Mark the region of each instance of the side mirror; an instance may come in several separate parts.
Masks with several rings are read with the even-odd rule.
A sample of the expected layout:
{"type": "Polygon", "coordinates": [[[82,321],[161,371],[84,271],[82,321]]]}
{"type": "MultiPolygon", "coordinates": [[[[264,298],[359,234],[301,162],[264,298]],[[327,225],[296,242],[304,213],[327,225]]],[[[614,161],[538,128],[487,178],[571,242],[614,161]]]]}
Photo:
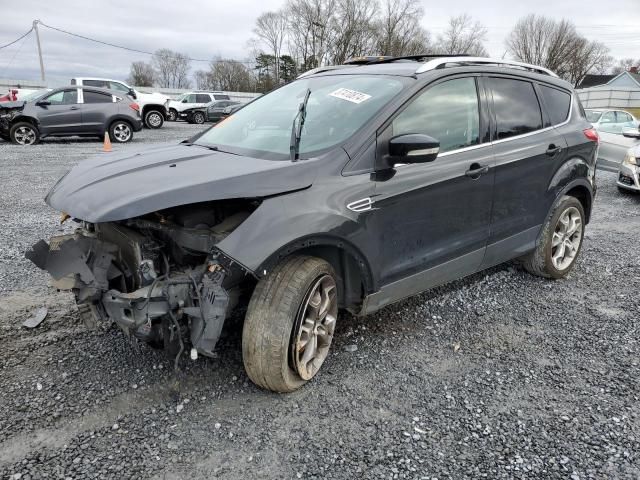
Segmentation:
{"type": "Polygon", "coordinates": [[[624,137],[631,138],[640,139],[640,127],[638,128],[627,127],[622,129],[622,134],[624,137]]]}
{"type": "Polygon", "coordinates": [[[421,134],[404,134],[390,138],[389,145],[389,162],[390,166],[397,164],[420,163],[433,162],[437,157],[440,149],[440,145],[439,141],[427,135],[421,134]]]}
{"type": "Polygon", "coordinates": [[[130,96],[134,99],[137,99],[137,97],[136,93],[134,89],[130,88],[128,94],[130,96]]]}
{"type": "Polygon", "coordinates": [[[182,103],[188,103],[188,98],[187,100],[186,98],[182,100],[182,103]]]}
{"type": "Polygon", "coordinates": [[[37,106],[42,106],[42,107],[51,105],[51,102],[47,100],[41,100],[36,103],[37,106]]]}

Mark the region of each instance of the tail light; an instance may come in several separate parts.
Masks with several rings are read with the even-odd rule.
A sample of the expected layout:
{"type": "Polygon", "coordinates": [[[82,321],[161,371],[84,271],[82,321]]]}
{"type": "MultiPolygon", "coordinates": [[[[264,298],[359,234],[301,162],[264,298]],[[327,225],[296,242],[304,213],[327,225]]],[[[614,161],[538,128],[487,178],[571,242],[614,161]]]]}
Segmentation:
{"type": "Polygon", "coordinates": [[[140,112],[140,108],[138,104],[134,102],[129,104],[129,107],[139,113],[140,112]]]}
{"type": "Polygon", "coordinates": [[[599,136],[595,128],[588,128],[590,129],[585,129],[583,132],[586,138],[596,143],[599,143],[599,136]]]}

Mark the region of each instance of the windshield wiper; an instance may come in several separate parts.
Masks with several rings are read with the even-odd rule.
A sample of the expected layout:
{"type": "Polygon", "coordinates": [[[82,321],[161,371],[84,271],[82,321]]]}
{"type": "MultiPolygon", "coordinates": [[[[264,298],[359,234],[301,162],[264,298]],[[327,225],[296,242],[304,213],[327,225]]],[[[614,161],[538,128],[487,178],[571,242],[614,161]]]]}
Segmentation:
{"type": "Polygon", "coordinates": [[[299,160],[299,150],[302,131],[306,117],[306,111],[307,103],[311,93],[311,91],[308,87],[303,100],[298,107],[298,111],[293,120],[290,143],[290,157],[292,162],[299,160]]]}

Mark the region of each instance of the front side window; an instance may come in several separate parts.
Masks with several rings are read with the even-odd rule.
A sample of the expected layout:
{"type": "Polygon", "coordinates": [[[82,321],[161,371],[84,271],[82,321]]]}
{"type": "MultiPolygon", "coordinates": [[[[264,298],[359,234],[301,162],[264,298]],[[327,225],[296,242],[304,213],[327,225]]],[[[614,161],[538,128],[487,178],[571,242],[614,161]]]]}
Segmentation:
{"type": "Polygon", "coordinates": [[[109,82],[109,88],[113,90],[120,91],[125,93],[129,93],[129,88],[119,82],[109,82]]]}
{"type": "Polygon", "coordinates": [[[446,81],[429,88],[414,99],[394,120],[392,124],[392,132],[393,136],[412,133],[419,133],[429,135],[440,142],[440,153],[479,144],[479,110],[476,83],[474,78],[463,78],[446,81]]]}
{"type": "Polygon", "coordinates": [[[70,89],[57,92],[47,97],[46,100],[50,102],[52,106],[53,105],[68,105],[77,103],[77,89],[70,89]]]}
{"type": "Polygon", "coordinates": [[[617,113],[617,123],[631,123],[633,122],[633,118],[628,113],[619,111],[617,113]]]}
{"type": "Polygon", "coordinates": [[[497,126],[497,139],[499,140],[536,131],[542,128],[542,116],[540,106],[533,86],[530,82],[512,79],[492,77],[488,79],[492,92],[494,109],[497,126]]]}
{"type": "Polygon", "coordinates": [[[196,96],[195,94],[191,94],[186,97],[186,103],[196,103],[196,96]]]}
{"type": "Polygon", "coordinates": [[[571,95],[564,91],[554,88],[542,85],[541,84],[540,89],[544,102],[552,123],[552,125],[557,125],[565,122],[568,118],[571,101],[571,95]]]}
{"type": "Polygon", "coordinates": [[[84,90],[83,93],[84,104],[107,103],[112,103],[113,99],[111,95],[102,93],[84,90]]]}
{"type": "Polygon", "coordinates": [[[378,113],[381,108],[402,91],[404,87],[415,80],[410,78],[378,75],[344,75],[311,76],[292,82],[248,104],[226,120],[213,127],[202,135],[196,143],[206,145],[215,145],[221,150],[254,157],[277,160],[289,160],[292,126],[299,112],[299,108],[309,89],[310,93],[306,107],[306,119],[301,133],[299,153],[301,158],[308,158],[321,151],[339,145],[359,130],[378,113]]]}

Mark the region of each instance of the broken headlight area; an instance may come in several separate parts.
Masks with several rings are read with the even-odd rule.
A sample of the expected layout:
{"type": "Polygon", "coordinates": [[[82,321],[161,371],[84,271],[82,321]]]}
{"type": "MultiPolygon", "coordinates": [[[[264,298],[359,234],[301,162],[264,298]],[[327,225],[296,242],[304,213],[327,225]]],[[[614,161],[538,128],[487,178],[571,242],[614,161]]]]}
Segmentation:
{"type": "Polygon", "coordinates": [[[183,348],[183,337],[187,337],[195,351],[211,357],[225,321],[238,303],[242,293],[253,285],[254,279],[251,273],[216,249],[216,245],[243,222],[259,206],[259,201],[239,200],[206,203],[174,208],[123,221],[93,224],[85,223],[72,234],[53,237],[48,243],[41,239],[26,254],[27,258],[50,274],[54,288],[73,291],[83,314],[96,317],[97,321],[115,322],[125,333],[171,351],[183,348]]]}

